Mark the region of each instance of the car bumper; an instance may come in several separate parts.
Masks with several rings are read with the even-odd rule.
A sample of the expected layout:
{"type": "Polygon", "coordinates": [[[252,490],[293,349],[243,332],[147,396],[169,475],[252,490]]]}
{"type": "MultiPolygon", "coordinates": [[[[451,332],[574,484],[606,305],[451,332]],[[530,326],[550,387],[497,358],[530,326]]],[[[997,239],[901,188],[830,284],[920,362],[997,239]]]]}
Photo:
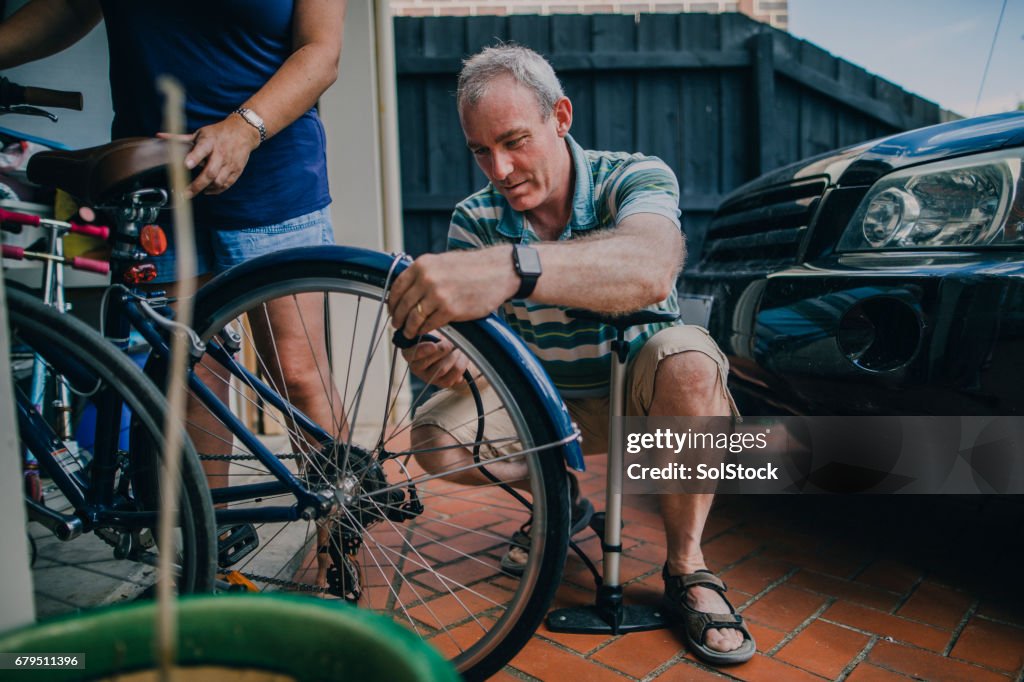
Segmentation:
{"type": "Polygon", "coordinates": [[[849,254],[820,263],[794,266],[770,275],[751,273],[687,277],[687,291],[714,298],[708,327],[732,361],[731,386],[738,396],[773,405],[780,411],[802,414],[1024,414],[1024,393],[1019,389],[1024,376],[1024,265],[1018,252],[992,251],[980,253],[849,254]]]}

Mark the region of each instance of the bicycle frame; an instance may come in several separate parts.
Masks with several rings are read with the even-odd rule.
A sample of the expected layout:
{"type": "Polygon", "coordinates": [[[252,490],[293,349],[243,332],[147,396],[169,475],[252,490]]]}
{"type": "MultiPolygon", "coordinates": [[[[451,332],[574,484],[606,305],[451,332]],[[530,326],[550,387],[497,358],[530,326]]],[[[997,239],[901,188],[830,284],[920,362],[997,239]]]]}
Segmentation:
{"type": "MultiPolygon", "coordinates": [[[[323,498],[305,487],[263,443],[225,406],[208,386],[197,375],[191,366],[188,371],[187,384],[193,395],[208,408],[277,478],[277,482],[223,487],[210,489],[215,504],[245,500],[257,497],[288,492],[296,498],[297,503],[289,507],[276,507],[247,510],[218,509],[216,515],[220,522],[257,522],[290,521],[300,518],[319,518],[324,504],[323,498]]],[[[206,350],[235,377],[254,390],[264,400],[280,409],[288,410],[300,426],[310,432],[321,442],[329,441],[332,436],[324,432],[310,419],[284,401],[278,393],[240,365],[215,341],[211,341],[206,350]]],[[[134,296],[126,294],[111,309],[119,313],[144,337],[158,357],[168,357],[170,349],[164,334],[146,313],[134,296]]]]}
{"type": "MultiPolygon", "coordinates": [[[[101,446],[96,448],[97,455],[92,464],[93,485],[86,486],[81,477],[81,469],[69,466],[66,458],[77,456],[67,450],[64,436],[53,431],[20,389],[16,389],[21,399],[15,401],[20,434],[26,445],[78,513],[74,516],[60,513],[29,500],[30,507],[61,539],[66,540],[105,524],[116,524],[137,529],[151,527],[155,521],[155,512],[135,512],[114,508],[114,481],[112,476],[115,466],[109,459],[117,456],[116,440],[121,422],[122,407],[121,402],[106,395],[96,405],[97,430],[96,437],[101,446]],[[110,431],[113,422],[112,415],[116,415],[116,430],[110,431]]],[[[54,367],[55,373],[75,383],[85,383],[90,377],[71,358],[61,358],[59,366],[54,367]]]]}

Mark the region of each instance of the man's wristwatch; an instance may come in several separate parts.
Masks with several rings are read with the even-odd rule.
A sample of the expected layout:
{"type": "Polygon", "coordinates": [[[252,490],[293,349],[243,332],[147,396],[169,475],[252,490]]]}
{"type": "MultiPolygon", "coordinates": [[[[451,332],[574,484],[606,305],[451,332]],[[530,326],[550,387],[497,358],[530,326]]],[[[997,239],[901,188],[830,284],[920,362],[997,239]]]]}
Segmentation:
{"type": "Polygon", "coordinates": [[[519,288],[512,298],[517,299],[525,299],[532,293],[542,272],[539,254],[535,248],[521,244],[515,244],[512,251],[514,268],[521,281],[519,288]]]}
{"type": "Polygon", "coordinates": [[[260,143],[262,144],[266,138],[266,128],[263,120],[260,116],[250,109],[246,108],[239,108],[233,112],[240,115],[247,123],[256,128],[259,133],[260,143]]]}

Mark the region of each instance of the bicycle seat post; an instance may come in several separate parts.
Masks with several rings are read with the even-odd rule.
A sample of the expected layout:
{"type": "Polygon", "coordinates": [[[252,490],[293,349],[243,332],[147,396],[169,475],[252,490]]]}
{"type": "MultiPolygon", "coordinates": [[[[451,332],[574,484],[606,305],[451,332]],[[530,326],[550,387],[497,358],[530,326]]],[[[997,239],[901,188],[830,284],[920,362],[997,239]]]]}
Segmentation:
{"type": "MultiPolygon", "coordinates": [[[[626,372],[630,346],[625,337],[626,330],[634,326],[673,321],[677,314],[644,310],[621,316],[613,316],[587,311],[575,310],[568,313],[571,318],[595,320],[616,328],[616,337],[611,346],[613,353],[610,372],[609,429],[605,511],[603,515],[603,577],[598,585],[595,605],[554,610],[548,615],[547,624],[552,631],[588,634],[624,634],[630,632],[658,629],[668,626],[660,610],[650,606],[624,605],[620,573],[622,517],[622,491],[624,464],[622,436],[622,419],[625,415],[626,372]]],[[[596,527],[600,527],[600,515],[595,515],[596,527]]]]}

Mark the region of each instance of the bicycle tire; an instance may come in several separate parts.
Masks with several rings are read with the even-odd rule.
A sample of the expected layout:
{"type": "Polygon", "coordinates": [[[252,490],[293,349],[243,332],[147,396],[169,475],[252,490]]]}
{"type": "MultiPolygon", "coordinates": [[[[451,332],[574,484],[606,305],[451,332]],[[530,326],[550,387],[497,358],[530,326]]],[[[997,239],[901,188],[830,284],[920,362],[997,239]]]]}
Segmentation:
{"type": "MultiPolygon", "coordinates": [[[[410,522],[390,522],[378,506],[376,519],[359,524],[364,535],[356,555],[364,581],[378,579],[387,585],[367,585],[363,592],[363,606],[388,613],[443,650],[467,679],[485,679],[502,667],[525,645],[543,619],[560,581],[568,541],[569,501],[563,458],[551,444],[564,440],[532,388],[513,371],[501,371],[508,354],[478,323],[459,323],[440,331],[465,352],[502,399],[502,408],[512,416],[530,475],[534,521],[528,563],[521,581],[504,574],[499,564],[511,536],[527,517],[527,512],[495,486],[467,487],[437,479],[416,482],[424,510],[410,522]],[[494,522],[481,521],[480,506],[490,506],[494,522]],[[467,515],[474,515],[474,526],[469,527],[467,515]]],[[[321,258],[311,249],[287,262],[271,256],[239,266],[243,272],[213,280],[198,293],[195,308],[196,330],[204,341],[210,340],[230,321],[259,312],[268,300],[287,300],[295,294],[312,292],[325,298],[324,310],[356,309],[345,321],[359,328],[360,314],[386,312],[380,304],[389,273],[378,265],[321,258]]],[[[308,548],[316,540],[314,524],[300,521],[302,542],[294,556],[301,556],[301,570],[290,564],[278,578],[314,580],[316,552],[308,548]]],[[[378,320],[378,337],[366,340],[365,347],[395,354],[387,338],[392,330],[388,319],[378,320]]],[[[406,426],[403,415],[391,426],[375,424],[370,437],[386,452],[389,428],[392,436],[406,426]]],[[[359,372],[349,370],[342,402],[347,420],[355,403],[349,386],[360,385],[359,372]]],[[[334,347],[356,346],[358,332],[330,329],[334,347]]],[[[285,532],[271,523],[259,528],[261,550],[285,532]]],[[[259,554],[254,552],[239,569],[246,576],[258,575],[259,554]]],[[[328,375],[336,378],[354,353],[339,353],[328,375]]],[[[392,458],[381,464],[388,485],[397,485],[392,458]]],[[[292,451],[299,436],[294,433],[282,439],[292,451]]],[[[324,457],[322,450],[305,456],[308,468],[310,458],[324,457]]],[[[254,579],[260,589],[280,587],[254,579]]],[[[243,334],[243,345],[251,347],[251,335],[243,334]]],[[[295,584],[284,588],[300,590],[295,584]]]]}
{"type": "MultiPolygon", "coordinates": [[[[164,441],[162,434],[167,407],[164,397],[138,366],[100,334],[76,318],[60,313],[23,291],[7,289],[7,305],[13,368],[15,360],[35,355],[52,368],[63,368],[73,372],[75,379],[63,378],[78,389],[88,386],[89,397],[79,397],[78,401],[97,402],[107,395],[123,403],[131,411],[127,452],[122,451],[117,438],[108,438],[106,447],[98,437],[90,461],[97,462],[98,448],[113,447],[119,451],[105,455],[117,468],[110,473],[109,509],[151,512],[156,521],[158,481],[164,441]]],[[[176,542],[177,589],[180,594],[213,591],[215,575],[215,537],[213,513],[208,487],[192,444],[185,438],[182,447],[181,470],[181,494],[176,542]]],[[[93,532],[53,550],[51,558],[60,564],[75,565],[74,555],[94,557],[106,553],[96,539],[87,547],[82,540],[93,535],[110,545],[131,535],[126,526],[111,522],[90,522],[87,512],[63,498],[64,513],[77,515],[93,532]]],[[[136,545],[122,560],[137,562],[138,570],[127,573],[122,583],[135,586],[118,590],[119,598],[143,597],[152,594],[157,548],[136,545]]],[[[93,481],[91,462],[81,477],[82,490],[87,492],[93,481]]],[[[112,569],[111,579],[121,578],[125,567],[112,569]]],[[[74,608],[88,607],[93,604],[72,602],[74,608]]],[[[37,551],[41,560],[46,551],[41,545],[37,551]]],[[[16,400],[28,402],[23,392],[16,400]]],[[[43,418],[50,419],[44,408],[43,418]]],[[[152,537],[157,535],[154,522],[152,537]]]]}

